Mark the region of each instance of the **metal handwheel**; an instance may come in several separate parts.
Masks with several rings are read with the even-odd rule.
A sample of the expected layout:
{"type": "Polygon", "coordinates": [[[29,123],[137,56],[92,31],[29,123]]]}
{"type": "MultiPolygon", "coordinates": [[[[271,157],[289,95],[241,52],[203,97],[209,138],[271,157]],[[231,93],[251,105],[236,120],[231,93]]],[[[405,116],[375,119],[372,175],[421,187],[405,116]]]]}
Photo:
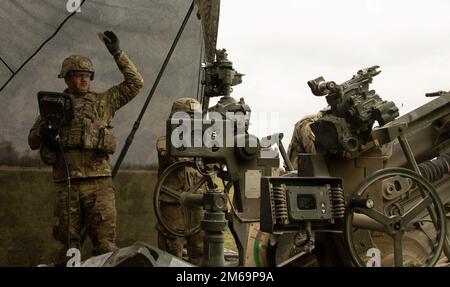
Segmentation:
{"type": "Polygon", "coordinates": [[[376,172],[370,176],[356,189],[348,203],[344,223],[344,239],[351,257],[355,265],[361,267],[367,266],[367,262],[361,258],[361,252],[358,252],[354,240],[354,231],[360,228],[386,234],[393,239],[394,266],[399,267],[404,266],[404,262],[402,238],[409,232],[413,231],[415,227],[422,222],[421,219],[428,217],[434,226],[435,232],[435,238],[432,244],[432,251],[427,257],[424,266],[430,267],[435,265],[439,259],[443,249],[446,238],[446,219],[443,205],[434,187],[422,176],[415,172],[408,169],[400,168],[388,168],[376,172]],[[399,207],[394,214],[389,214],[380,207],[375,206],[376,199],[370,195],[374,196],[376,192],[370,192],[372,186],[376,187],[376,182],[399,176],[407,180],[412,184],[408,191],[400,200],[399,207]],[[361,224],[356,224],[357,217],[361,219],[363,216],[366,227],[361,227],[361,224]]]}
{"type": "Polygon", "coordinates": [[[160,175],[153,194],[153,203],[156,216],[159,223],[170,233],[175,236],[183,237],[184,236],[188,236],[196,233],[200,231],[200,224],[191,227],[191,213],[190,209],[182,206],[184,215],[183,217],[184,223],[184,228],[180,229],[171,226],[164,217],[161,212],[160,203],[160,197],[162,193],[170,196],[176,200],[181,206],[181,199],[182,193],[195,193],[200,188],[208,182],[208,176],[203,174],[192,185],[188,186],[183,182],[176,186],[169,180],[174,176],[178,176],[180,172],[184,173],[187,167],[197,169],[197,164],[193,161],[178,161],[171,165],[160,175]]]}

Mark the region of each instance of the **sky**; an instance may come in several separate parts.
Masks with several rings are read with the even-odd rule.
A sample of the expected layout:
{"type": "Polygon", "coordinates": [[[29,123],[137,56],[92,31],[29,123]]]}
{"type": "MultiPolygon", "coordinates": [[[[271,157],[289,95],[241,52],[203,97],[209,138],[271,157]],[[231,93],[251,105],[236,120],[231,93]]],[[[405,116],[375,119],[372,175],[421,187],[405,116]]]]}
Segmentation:
{"type": "Polygon", "coordinates": [[[246,74],[241,85],[234,87],[233,96],[238,99],[242,96],[252,109],[252,124],[250,131],[260,137],[282,131],[285,135],[283,142],[286,148],[290,141],[294,124],[304,116],[318,111],[327,105],[325,98],[313,96],[306,82],[322,75],[327,80],[341,83],[349,79],[361,68],[379,65],[382,73],[375,78],[371,86],[383,99],[395,102],[402,115],[432,100],[425,97],[425,93],[450,89],[450,16],[450,0],[339,0],[316,0],[312,1],[294,0],[221,0],[221,7],[217,48],[226,48],[236,71],[246,74]]]}

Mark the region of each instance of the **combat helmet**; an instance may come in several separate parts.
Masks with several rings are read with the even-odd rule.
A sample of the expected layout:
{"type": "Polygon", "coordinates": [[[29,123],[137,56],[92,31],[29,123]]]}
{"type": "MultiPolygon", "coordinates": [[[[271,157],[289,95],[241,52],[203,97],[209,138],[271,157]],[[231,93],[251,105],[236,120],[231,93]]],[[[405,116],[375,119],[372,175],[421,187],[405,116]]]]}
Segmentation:
{"type": "Polygon", "coordinates": [[[173,103],[171,111],[171,115],[172,115],[177,112],[184,112],[192,114],[192,113],[197,112],[201,112],[201,104],[196,100],[192,98],[181,98],[179,99],[178,99],[173,103]]]}
{"type": "Polygon", "coordinates": [[[93,80],[95,71],[93,67],[92,61],[88,58],[84,56],[80,55],[71,55],[64,60],[61,67],[61,71],[59,75],[58,74],[58,78],[65,78],[68,72],[73,71],[79,71],[90,72],[91,74],[91,80],[93,80]]]}

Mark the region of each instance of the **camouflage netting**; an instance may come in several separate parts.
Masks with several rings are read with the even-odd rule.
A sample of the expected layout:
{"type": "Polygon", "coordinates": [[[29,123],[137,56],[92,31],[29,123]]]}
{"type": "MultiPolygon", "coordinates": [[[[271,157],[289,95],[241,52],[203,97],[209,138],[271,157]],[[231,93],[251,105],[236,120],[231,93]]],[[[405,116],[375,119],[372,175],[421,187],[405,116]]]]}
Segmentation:
{"type": "MultiPolygon", "coordinates": [[[[53,221],[52,213],[53,191],[50,168],[33,168],[42,165],[37,152],[31,152],[27,142],[28,133],[38,113],[37,98],[38,91],[63,91],[65,85],[63,80],[57,78],[63,59],[72,54],[82,54],[92,59],[96,71],[91,90],[100,92],[122,81],[122,77],[112,57],[96,34],[108,30],[114,31],[120,39],[122,49],[128,54],[144,77],[145,86],[139,95],[117,113],[113,123],[118,140],[118,149],[112,161],[114,163],[149,93],[161,66],[191,4],[192,0],[86,0],[80,11],[68,20],[54,38],[47,43],[0,92],[0,186],[0,266],[35,266],[40,263],[50,263],[59,247],[51,237],[53,221]]],[[[195,8],[151,102],[122,167],[139,168],[156,164],[157,154],[155,147],[157,138],[165,133],[165,121],[170,114],[173,101],[183,97],[198,97],[199,68],[202,55],[202,26],[195,8]]],[[[0,87],[4,86],[13,73],[52,35],[70,14],[66,9],[66,4],[75,0],[1,0],[0,5],[0,59],[0,87]]],[[[146,168],[147,172],[128,170],[119,173],[115,181],[117,193],[116,206],[118,211],[117,234],[117,243],[121,248],[140,240],[156,245],[152,193],[156,179],[156,173],[146,168]]],[[[89,255],[89,241],[82,252],[89,255]]]]}
{"type": "Polygon", "coordinates": [[[210,63],[214,61],[214,57],[216,48],[217,40],[218,29],[220,9],[220,0],[195,0],[198,6],[198,13],[197,15],[202,21],[203,32],[205,45],[205,59],[210,63]]]}
{"type": "MultiPolygon", "coordinates": [[[[64,81],[57,78],[63,59],[72,54],[82,54],[92,59],[96,73],[91,90],[100,92],[122,81],[122,76],[110,54],[98,38],[97,33],[110,29],[117,34],[121,42],[121,48],[128,53],[144,77],[145,83],[144,89],[133,101],[118,112],[113,122],[118,140],[118,149],[112,161],[114,163],[148,95],[159,70],[191,3],[189,0],[135,0],[131,1],[109,0],[87,0],[81,8],[81,12],[77,13],[66,22],[56,36],[43,47],[8,84],[0,93],[0,101],[2,108],[0,115],[0,165],[31,165],[38,152],[31,152],[27,144],[28,132],[38,113],[37,98],[37,91],[62,91],[65,87],[64,81]]],[[[133,143],[128,152],[123,165],[146,166],[156,163],[155,141],[158,136],[164,134],[165,125],[173,100],[183,97],[197,97],[198,76],[201,53],[202,37],[200,20],[195,16],[197,8],[190,19],[143,120],[133,143]]],[[[3,86],[24,61],[34,53],[43,42],[51,36],[70,13],[66,10],[66,4],[75,0],[43,0],[39,1],[21,0],[7,0],[0,3],[0,33],[2,41],[0,56],[5,63],[0,63],[0,86],[3,86]]]]}

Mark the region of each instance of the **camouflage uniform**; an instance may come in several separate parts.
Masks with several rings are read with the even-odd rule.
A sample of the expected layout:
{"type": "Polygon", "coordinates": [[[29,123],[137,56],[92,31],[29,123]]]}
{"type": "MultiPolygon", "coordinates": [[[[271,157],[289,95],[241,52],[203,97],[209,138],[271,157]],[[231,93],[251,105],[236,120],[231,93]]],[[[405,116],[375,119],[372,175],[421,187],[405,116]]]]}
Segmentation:
{"type": "MultiPolygon", "coordinates": [[[[94,247],[93,254],[97,255],[117,249],[115,242],[116,235],[115,230],[116,225],[115,192],[111,177],[111,167],[109,161],[109,155],[114,153],[116,142],[110,123],[116,111],[135,97],[143,86],[143,79],[132,62],[125,53],[121,51],[114,56],[116,62],[124,77],[124,81],[102,93],[89,92],[79,95],[73,95],[75,116],[70,124],[62,127],[60,131],[60,136],[64,151],[64,156],[67,162],[72,186],[70,235],[72,247],[80,248],[80,230],[85,227],[94,247]]],[[[55,184],[56,198],[54,205],[54,213],[55,221],[53,233],[54,238],[64,244],[67,240],[67,181],[66,170],[63,158],[59,153],[49,150],[42,140],[41,130],[43,122],[39,116],[29,133],[28,141],[32,150],[41,149],[41,158],[53,167],[53,179],[55,184]]],[[[63,78],[68,71],[67,67],[80,67],[76,70],[91,71],[93,76],[92,64],[89,59],[75,54],[65,60],[59,77],[63,78]]],[[[56,261],[60,263],[65,262],[65,246],[56,261]]]]}
{"type": "Polygon", "coordinates": [[[295,125],[292,137],[290,144],[288,148],[287,154],[295,170],[298,170],[298,153],[316,153],[314,142],[315,136],[310,127],[310,124],[316,121],[322,117],[322,113],[320,112],[313,115],[309,115],[303,118],[298,122],[295,125]]]}
{"type": "MultiPolygon", "coordinates": [[[[196,265],[200,265],[203,252],[203,232],[201,231],[185,238],[172,235],[158,222],[156,228],[158,231],[158,247],[178,257],[182,257],[182,250],[186,239],[189,261],[196,265]]],[[[162,192],[159,197],[161,213],[165,220],[166,224],[170,225],[174,229],[184,229],[185,222],[183,209],[178,200],[162,192]]],[[[197,170],[186,166],[185,170],[176,174],[172,174],[166,179],[165,184],[175,190],[187,190],[197,182],[201,176],[197,170]]],[[[191,158],[175,158],[168,155],[166,148],[166,137],[162,136],[157,139],[156,147],[158,154],[158,163],[159,161],[158,177],[172,164],[178,161],[187,160],[191,158]]],[[[200,109],[200,105],[196,100],[188,98],[183,98],[176,101],[172,109],[172,114],[175,112],[190,112],[190,104],[197,104],[200,109]]],[[[203,215],[203,208],[190,208],[191,220],[191,227],[198,225],[203,215]]],[[[206,192],[204,185],[195,192],[206,192]]]]}

